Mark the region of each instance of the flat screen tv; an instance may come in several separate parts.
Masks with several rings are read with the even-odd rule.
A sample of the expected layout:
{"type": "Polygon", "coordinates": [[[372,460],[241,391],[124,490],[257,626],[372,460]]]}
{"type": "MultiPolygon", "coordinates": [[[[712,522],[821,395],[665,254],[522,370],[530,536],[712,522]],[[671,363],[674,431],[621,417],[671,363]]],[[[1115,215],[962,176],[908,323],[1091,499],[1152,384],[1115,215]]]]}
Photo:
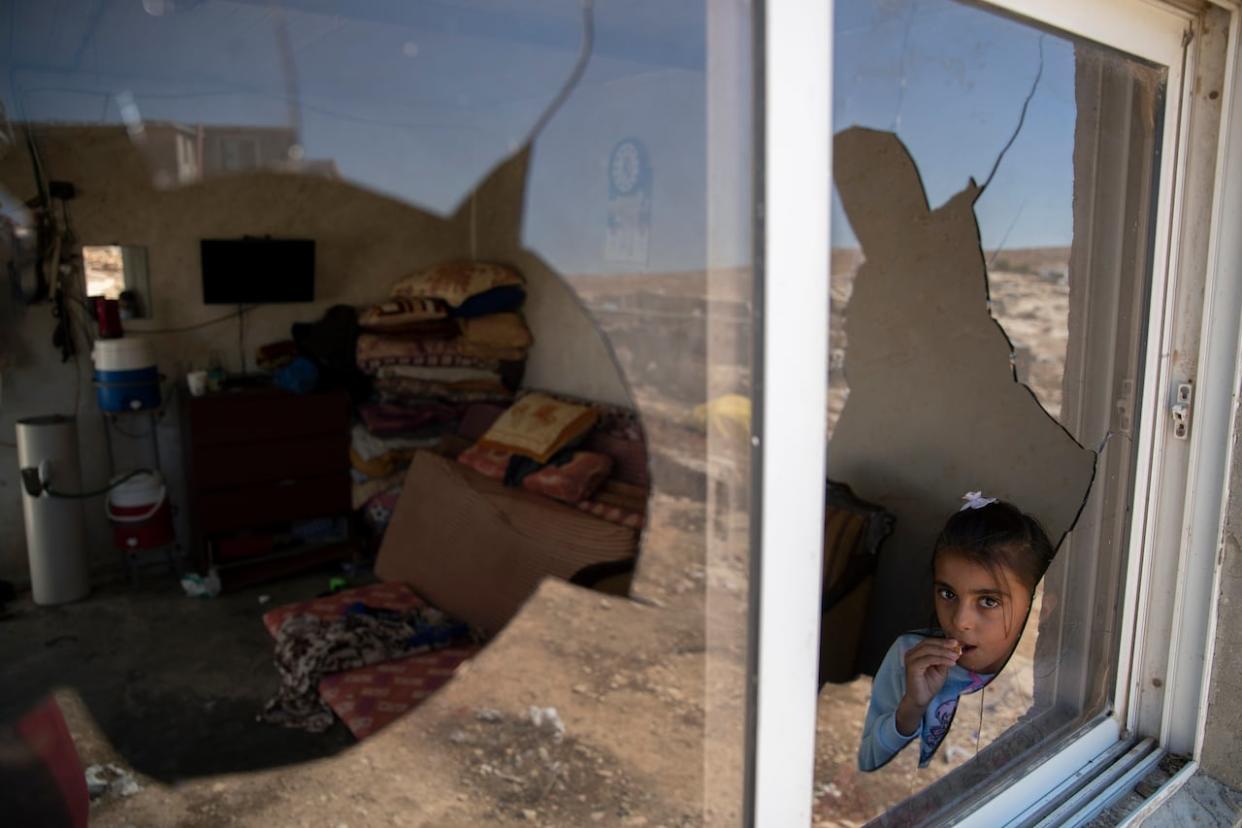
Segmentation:
{"type": "Polygon", "coordinates": [[[315,249],[313,240],[246,237],[239,239],[201,239],[201,259],[203,298],[205,304],[241,305],[245,304],[311,302],[314,298],[314,271],[315,249]]]}

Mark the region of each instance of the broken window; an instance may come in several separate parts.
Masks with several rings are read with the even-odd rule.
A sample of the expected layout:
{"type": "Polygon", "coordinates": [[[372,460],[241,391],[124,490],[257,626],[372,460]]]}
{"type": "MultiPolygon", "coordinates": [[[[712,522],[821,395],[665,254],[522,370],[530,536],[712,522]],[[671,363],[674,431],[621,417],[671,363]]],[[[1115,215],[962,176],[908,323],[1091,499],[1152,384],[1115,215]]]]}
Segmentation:
{"type": "Polygon", "coordinates": [[[869,575],[857,578],[853,599],[826,609],[822,634],[839,651],[849,641],[853,660],[836,664],[821,693],[816,778],[816,814],[844,820],[869,820],[967,764],[905,812],[923,817],[1032,744],[1101,710],[1109,677],[1117,607],[1133,456],[1134,402],[1138,397],[1146,295],[1151,273],[1153,206],[1164,96],[1165,72],[1132,57],[966,3],[932,0],[880,4],[847,1],[836,4],[834,91],[835,170],[829,394],[829,477],[891,522],[891,533],[869,546],[869,575]],[[916,769],[919,750],[911,748],[871,775],[857,771],[859,738],[879,661],[901,632],[933,625],[930,555],[935,537],[966,491],[1009,500],[1040,519],[1060,551],[1034,599],[1029,622],[1004,670],[982,690],[961,695],[951,728],[925,770],[916,769]],[[1072,571],[1092,578],[1099,592],[1070,599],[1072,571]]]}
{"type": "MultiPolygon", "coordinates": [[[[443,825],[528,820],[534,824],[725,825],[743,822],[747,733],[754,296],[751,7],[742,3],[369,3],[244,0],[151,1],[61,12],[27,0],[0,18],[0,37],[16,45],[4,60],[5,110],[34,151],[10,144],[0,158],[0,183],[24,200],[36,193],[33,168],[78,186],[62,217],[85,243],[142,245],[150,256],[150,316],[125,328],[157,342],[164,372],[179,383],[194,368],[254,369],[254,351],[338,306],[381,306],[396,282],[438,263],[466,259],[509,265],[525,278],[524,318],[532,334],[522,386],[633,411],[618,419],[635,477],[612,490],[546,508],[566,522],[593,520],[639,550],[636,570],[612,579],[613,595],[550,578],[516,617],[429,702],[383,729],[353,708],[360,744],[338,723],[320,740],[292,741],[253,720],[277,675],[252,699],[270,652],[251,655],[244,677],[232,652],[184,710],[197,752],[191,761],[165,736],[178,714],[169,712],[156,723],[88,704],[101,727],[153,797],[186,796],[216,799],[208,774],[227,774],[239,818],[264,804],[274,824],[332,813],[333,823],[385,819],[443,825]],[[201,302],[200,241],[247,236],[315,240],[314,302],[214,310],[201,302]],[[281,796],[271,793],[256,767],[280,776],[281,796]]],[[[50,381],[46,355],[5,374],[3,416],[49,397],[90,413],[91,386],[50,381]]],[[[191,509],[180,449],[188,438],[174,417],[136,435],[159,441],[172,500],[191,509]]],[[[448,585],[480,604],[516,577],[498,546],[496,569],[448,585]]],[[[108,669],[165,677],[177,665],[151,662],[136,648],[108,669]]],[[[259,636],[268,590],[255,587],[243,606],[259,636]]],[[[205,625],[233,600],[197,603],[192,623],[205,625]]],[[[83,454],[84,477],[105,477],[102,449],[83,454]]],[[[98,558],[112,557],[101,515],[91,530],[98,558]]],[[[447,539],[436,552],[460,565],[461,551],[447,539]]],[[[324,582],[313,585],[275,600],[313,598],[324,582]]],[[[436,466],[447,480],[464,472],[447,460],[436,466]]],[[[138,449],[116,440],[122,463],[138,449]]],[[[417,551],[430,530],[401,545],[417,551]]]]}

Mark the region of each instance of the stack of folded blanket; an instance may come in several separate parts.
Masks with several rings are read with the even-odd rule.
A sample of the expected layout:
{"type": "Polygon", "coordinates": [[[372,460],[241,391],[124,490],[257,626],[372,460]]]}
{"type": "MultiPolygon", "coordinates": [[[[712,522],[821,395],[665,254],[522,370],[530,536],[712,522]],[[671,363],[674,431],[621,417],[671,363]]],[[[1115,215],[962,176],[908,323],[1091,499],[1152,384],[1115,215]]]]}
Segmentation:
{"type": "Polygon", "coordinates": [[[453,432],[466,404],[485,402],[510,403],[522,379],[526,356],[534,340],[519,310],[525,298],[524,280],[515,270],[502,265],[477,262],[454,262],[435,266],[400,280],[393,288],[389,299],[360,313],[356,357],[358,368],[373,378],[374,397],[358,409],[360,424],[355,429],[351,454],[355,472],[354,504],[378,532],[384,530],[400,489],[400,481],[414,449],[434,445],[442,435],[453,432]]]}

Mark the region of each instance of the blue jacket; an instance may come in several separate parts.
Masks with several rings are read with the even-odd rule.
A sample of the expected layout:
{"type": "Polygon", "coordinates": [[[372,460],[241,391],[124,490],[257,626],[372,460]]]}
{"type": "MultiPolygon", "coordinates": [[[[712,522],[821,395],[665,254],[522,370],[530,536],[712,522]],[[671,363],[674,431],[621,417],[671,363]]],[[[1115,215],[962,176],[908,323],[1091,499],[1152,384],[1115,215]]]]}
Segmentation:
{"type": "Polygon", "coordinates": [[[980,690],[994,677],[990,674],[979,674],[957,665],[951,667],[944,685],[928,706],[916,732],[908,735],[901,734],[896,728],[895,713],[904,694],[906,685],[904,659],[906,652],[929,636],[940,634],[934,630],[902,634],[889,649],[876,675],[858,754],[859,769],[863,771],[873,771],[883,766],[908,744],[916,739],[920,741],[919,768],[926,767],[949,729],[956,711],[959,696],[980,690]]]}

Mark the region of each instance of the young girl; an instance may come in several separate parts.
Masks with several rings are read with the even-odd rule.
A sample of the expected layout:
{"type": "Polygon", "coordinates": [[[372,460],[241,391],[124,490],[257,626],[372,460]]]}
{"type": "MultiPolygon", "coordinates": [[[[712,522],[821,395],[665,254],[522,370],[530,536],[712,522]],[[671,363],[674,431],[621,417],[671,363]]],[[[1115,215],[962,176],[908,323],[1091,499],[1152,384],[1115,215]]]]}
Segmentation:
{"type": "Polygon", "coordinates": [[[876,674],[858,756],[861,771],[878,770],[915,738],[920,742],[919,767],[927,766],[951,725],[960,695],[982,689],[1005,664],[1022,633],[1037,584],[1052,559],[1053,547],[1037,520],[1010,504],[972,492],[965,495],[966,505],[949,519],[933,547],[933,595],[938,628],[900,636],[889,650],[876,674]]]}

